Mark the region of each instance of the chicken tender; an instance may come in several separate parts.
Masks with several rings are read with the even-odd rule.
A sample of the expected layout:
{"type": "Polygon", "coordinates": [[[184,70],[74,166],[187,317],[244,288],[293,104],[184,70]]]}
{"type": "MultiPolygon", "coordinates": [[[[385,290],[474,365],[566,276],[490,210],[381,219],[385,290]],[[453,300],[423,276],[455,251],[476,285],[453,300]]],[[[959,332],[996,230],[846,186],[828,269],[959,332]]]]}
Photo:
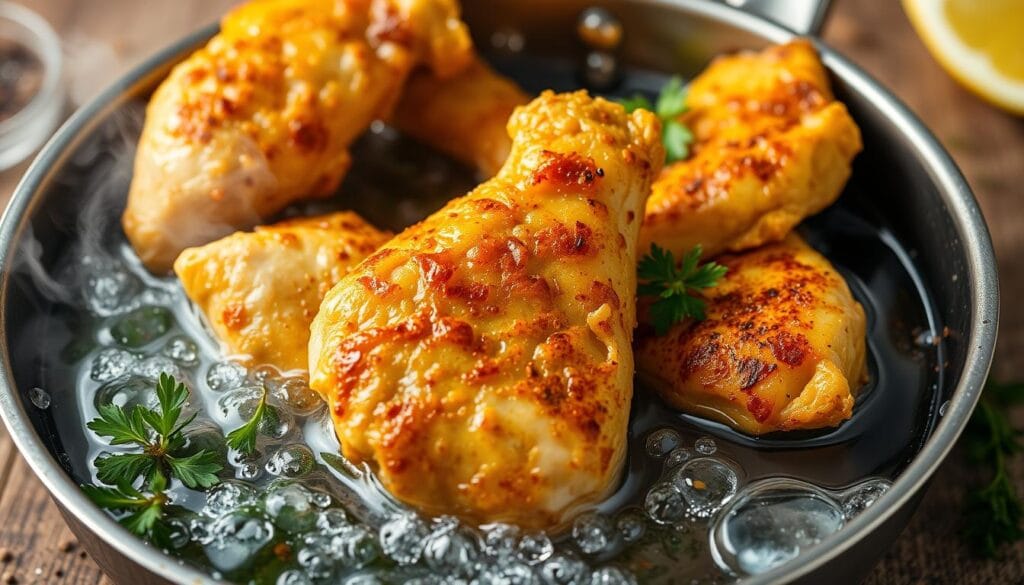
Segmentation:
{"type": "Polygon", "coordinates": [[[185,250],[175,263],[174,268],[187,295],[205,315],[208,323],[229,352],[255,364],[270,364],[286,371],[306,368],[310,325],[325,295],[349,270],[391,238],[391,234],[377,230],[353,212],[340,212],[323,216],[284,221],[270,226],[257,227],[254,232],[240,232],[204,246],[185,250]]]}
{"type": "Polygon", "coordinates": [[[653,242],[679,256],[700,243],[707,255],[748,249],[784,238],[805,217],[817,213],[835,201],[851,173],[851,160],[862,147],[859,130],[843,104],[833,99],[825,71],[810,41],[799,40],[756,53],[743,53],[718,58],[690,84],[687,101],[690,110],[680,118],[695,134],[691,158],[666,166],[647,203],[639,250],[648,251],[653,242]]]}
{"type": "Polygon", "coordinates": [[[828,261],[793,233],[782,242],[738,255],[728,255],[717,259],[730,270],[718,286],[704,290],[707,303],[706,321],[679,323],[661,338],[645,332],[637,343],[637,372],[671,405],[689,413],[720,421],[750,434],[836,426],[851,416],[856,392],[866,379],[865,315],[862,306],[854,300],[845,281],[828,261]]]}
{"type": "Polygon", "coordinates": [[[528,102],[530,97],[511,80],[495,72],[478,57],[461,73],[450,79],[443,79],[426,70],[415,72],[405,87],[392,121],[396,127],[420,141],[431,146],[476,169],[485,177],[491,177],[501,168],[509,154],[511,143],[506,127],[509,119],[515,108],[528,102]]]}
{"type": "Polygon", "coordinates": [[[313,323],[310,345],[310,385],[327,399],[344,455],[354,462],[371,462],[383,484],[395,497],[429,514],[453,514],[475,522],[509,521],[531,529],[558,524],[567,513],[600,500],[616,487],[624,459],[634,370],[631,341],[635,321],[636,243],[644,200],[664,158],[658,122],[650,112],[627,114],[621,106],[583,93],[545,94],[514,113],[508,129],[513,138],[510,157],[496,177],[394,238],[331,289],[313,323]]]}
{"type": "Polygon", "coordinates": [[[152,96],[136,156],[134,173],[123,222],[124,230],[143,262],[154,272],[166,272],[183,248],[204,244],[254,225],[298,199],[332,195],[350,164],[349,145],[373,120],[388,115],[411,69],[422,62],[442,78],[456,73],[472,59],[472,45],[455,0],[254,0],[226,15],[220,34],[174,69],[152,96]]]}

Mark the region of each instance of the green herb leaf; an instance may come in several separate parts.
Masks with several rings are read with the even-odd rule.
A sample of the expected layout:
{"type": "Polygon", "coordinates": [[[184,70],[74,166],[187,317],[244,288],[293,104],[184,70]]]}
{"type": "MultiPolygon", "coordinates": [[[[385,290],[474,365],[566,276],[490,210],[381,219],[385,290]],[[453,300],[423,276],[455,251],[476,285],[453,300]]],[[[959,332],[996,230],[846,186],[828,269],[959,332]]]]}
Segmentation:
{"type": "Polygon", "coordinates": [[[190,456],[178,458],[169,455],[165,458],[173,474],[188,487],[193,489],[208,488],[218,483],[219,479],[217,475],[222,468],[215,453],[206,450],[202,450],[190,456]]]}
{"type": "Polygon", "coordinates": [[[962,535],[974,551],[981,556],[991,558],[998,556],[1003,546],[1024,538],[1024,506],[1007,469],[1007,460],[1024,449],[1020,439],[1022,432],[1013,427],[1007,413],[1008,407],[1024,402],[1024,384],[1000,384],[989,381],[964,434],[963,443],[970,461],[983,468],[991,478],[988,484],[969,493],[964,506],[962,535]]]}
{"type": "Polygon", "coordinates": [[[194,489],[210,487],[219,481],[217,475],[222,468],[215,453],[203,449],[186,456],[181,453],[188,443],[182,431],[195,418],[196,413],[181,422],[181,413],[190,393],[187,387],[169,375],[161,374],[156,389],[160,409],[149,409],[137,405],[128,413],[118,405],[106,405],[99,408],[100,417],[87,423],[87,427],[101,436],[110,437],[112,445],[134,444],[142,449],[140,453],[126,453],[103,456],[96,461],[98,479],[104,483],[121,486],[130,486],[140,478],[153,482],[152,491],[161,492],[166,488],[167,474],[172,474],[188,487],[194,489]]]}
{"type": "Polygon", "coordinates": [[[654,112],[662,122],[662,141],[666,151],[666,162],[670,163],[687,159],[690,154],[690,146],[694,140],[694,136],[687,126],[678,118],[687,111],[687,88],[679,77],[673,77],[662,88],[654,106],[644,95],[636,94],[630,98],[619,99],[618,102],[624,106],[629,113],[639,109],[646,109],[654,112]]]}
{"type": "MultiPolygon", "coordinates": [[[[150,495],[146,495],[128,486],[123,486],[115,488],[90,485],[82,485],[81,489],[98,505],[111,511],[128,512],[120,521],[124,526],[137,535],[151,538],[158,530],[164,515],[163,507],[167,499],[163,491],[166,486],[165,481],[163,487],[150,495]]],[[[149,487],[160,487],[158,483],[149,487]]],[[[162,478],[162,474],[156,474],[162,478]]]]}
{"type": "Polygon", "coordinates": [[[616,101],[625,107],[627,113],[631,113],[639,109],[643,109],[651,111],[655,109],[654,108],[649,99],[642,95],[638,94],[634,94],[631,98],[622,98],[616,101]]]}
{"type": "MultiPolygon", "coordinates": [[[[120,521],[124,526],[137,535],[146,537],[155,542],[162,543],[166,541],[165,535],[169,533],[168,528],[162,522],[165,514],[164,507],[168,500],[165,491],[167,487],[167,477],[158,469],[153,472],[148,484],[149,495],[143,495],[135,489],[125,493],[131,495],[134,491],[133,504],[127,507],[107,506],[108,508],[131,512],[120,521]]],[[[93,488],[101,491],[107,488],[93,488]]],[[[124,492],[124,487],[118,489],[124,492]]],[[[84,488],[93,486],[82,486],[84,488]]]]}
{"type": "Polygon", "coordinates": [[[164,512],[161,505],[150,503],[150,504],[130,514],[121,520],[121,524],[136,535],[143,536],[147,536],[153,533],[154,529],[163,518],[164,512]]]}
{"type": "Polygon", "coordinates": [[[126,453],[110,455],[98,458],[95,463],[97,468],[97,476],[102,482],[112,485],[131,485],[139,477],[148,478],[155,469],[157,461],[153,456],[143,453],[126,453]]]}
{"type": "Polygon", "coordinates": [[[673,77],[662,87],[655,106],[655,113],[664,120],[674,118],[684,113],[687,109],[686,101],[687,97],[687,90],[680,77],[673,77]]]}
{"type": "Polygon", "coordinates": [[[650,307],[650,318],[657,335],[663,335],[674,325],[688,317],[699,320],[705,319],[705,305],[704,300],[691,294],[695,291],[715,286],[726,273],[728,268],[714,262],[699,264],[702,249],[699,245],[690,250],[684,257],[678,267],[672,254],[653,243],[650,252],[642,258],[638,264],[638,277],[641,282],[638,288],[638,295],[658,298],[650,307]]]}
{"type": "Polygon", "coordinates": [[[276,415],[276,412],[270,412],[270,408],[267,403],[267,393],[265,388],[263,394],[251,418],[240,427],[233,430],[226,437],[228,446],[250,456],[255,452],[257,438],[260,430],[264,423],[264,419],[276,415]]]}
{"type": "Polygon", "coordinates": [[[152,474],[149,480],[148,487],[149,491],[155,494],[159,494],[165,491],[169,481],[162,471],[158,470],[152,474]]]}
{"type": "Polygon", "coordinates": [[[693,135],[685,125],[674,119],[667,119],[663,125],[663,143],[666,149],[666,162],[670,163],[684,160],[689,157],[690,152],[689,148],[694,139],[693,135]]]}
{"type": "Polygon", "coordinates": [[[189,391],[184,384],[179,383],[171,376],[161,372],[156,390],[160,408],[159,417],[154,417],[150,424],[157,433],[166,437],[174,433],[176,429],[176,424],[180,416],[184,405],[189,395],[189,391]]]}
{"type": "Polygon", "coordinates": [[[102,437],[111,437],[111,445],[135,444],[145,447],[150,445],[150,436],[145,423],[142,406],[135,406],[129,414],[120,406],[113,404],[98,406],[99,418],[88,422],[86,426],[102,437]]]}
{"type": "Polygon", "coordinates": [[[99,506],[110,510],[119,511],[141,509],[149,504],[149,499],[129,485],[123,485],[119,487],[106,487],[87,484],[80,486],[84,493],[95,503],[99,506]]]}

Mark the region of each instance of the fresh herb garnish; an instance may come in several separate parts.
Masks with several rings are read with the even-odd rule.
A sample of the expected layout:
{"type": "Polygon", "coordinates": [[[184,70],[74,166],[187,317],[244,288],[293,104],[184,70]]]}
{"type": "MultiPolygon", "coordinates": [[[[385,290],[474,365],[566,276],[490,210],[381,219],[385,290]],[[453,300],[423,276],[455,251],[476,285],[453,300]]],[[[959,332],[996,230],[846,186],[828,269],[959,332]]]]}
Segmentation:
{"type": "Polygon", "coordinates": [[[88,422],[87,427],[102,437],[110,437],[110,445],[135,445],[141,448],[140,453],[121,453],[104,456],[96,460],[97,476],[102,482],[123,488],[133,485],[139,477],[151,483],[158,475],[162,477],[175,476],[188,487],[194,489],[211,487],[219,481],[217,474],[222,469],[216,454],[205,449],[188,456],[180,456],[187,442],[182,430],[195,419],[196,413],[180,422],[183,407],[189,395],[189,390],[171,376],[161,373],[156,389],[160,409],[150,409],[136,404],[130,411],[116,404],[98,406],[99,417],[88,422]]]}
{"type": "Polygon", "coordinates": [[[227,444],[232,448],[247,455],[252,455],[256,449],[256,443],[260,429],[276,418],[276,410],[267,403],[267,392],[265,387],[261,398],[251,418],[240,427],[227,434],[227,444]]]}
{"type": "Polygon", "coordinates": [[[694,136],[687,126],[677,118],[687,111],[687,90],[681,79],[674,76],[661,90],[654,106],[645,96],[637,94],[632,97],[619,100],[629,113],[637,109],[645,109],[654,112],[662,122],[662,140],[666,150],[666,162],[670,163],[686,159],[689,155],[694,136]]]}
{"type": "Polygon", "coordinates": [[[1024,449],[1020,439],[1023,431],[1013,428],[1007,412],[1011,406],[1024,403],[1024,383],[1001,384],[989,380],[978,406],[971,418],[963,439],[968,457],[972,462],[988,470],[991,479],[987,485],[969,492],[965,503],[963,535],[973,550],[979,555],[990,558],[997,556],[1003,545],[1017,541],[1024,537],[1022,526],[1024,507],[1007,469],[1007,460],[1024,449]]]}
{"type": "Polygon", "coordinates": [[[727,271],[726,267],[714,262],[699,264],[703,248],[698,244],[686,254],[678,268],[672,253],[652,243],[650,252],[641,259],[638,265],[638,277],[641,282],[638,288],[638,295],[658,298],[650,307],[650,318],[657,335],[663,335],[675,324],[688,317],[700,320],[704,319],[705,302],[690,292],[715,286],[727,271]]]}
{"type": "Polygon", "coordinates": [[[167,480],[163,473],[157,470],[150,477],[145,493],[127,484],[114,487],[87,485],[81,486],[86,495],[96,504],[109,510],[128,513],[118,521],[132,532],[159,544],[168,541],[169,528],[164,522],[165,506],[169,501],[166,491],[167,480]]]}

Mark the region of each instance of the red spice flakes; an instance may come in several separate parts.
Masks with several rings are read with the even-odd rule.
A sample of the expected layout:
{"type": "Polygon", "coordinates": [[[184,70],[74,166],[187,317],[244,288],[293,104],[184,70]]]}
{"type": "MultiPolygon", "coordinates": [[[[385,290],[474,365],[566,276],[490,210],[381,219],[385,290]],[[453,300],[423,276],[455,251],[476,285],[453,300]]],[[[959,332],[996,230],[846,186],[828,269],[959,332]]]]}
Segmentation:
{"type": "Polygon", "coordinates": [[[533,176],[533,184],[535,185],[547,182],[559,187],[579,186],[585,188],[591,188],[598,179],[604,176],[603,169],[599,169],[590,157],[585,158],[577,153],[562,154],[544,150],[543,154],[544,160],[533,176]]]}
{"type": "Polygon", "coordinates": [[[769,344],[773,354],[779,361],[792,367],[796,367],[802,364],[809,348],[809,342],[801,333],[793,334],[784,330],[778,333],[775,337],[769,340],[769,344]]]}
{"type": "Polygon", "coordinates": [[[748,398],[746,408],[754,417],[757,422],[762,423],[766,421],[771,416],[773,408],[772,402],[761,398],[755,394],[751,394],[748,398]]]}
{"type": "Polygon", "coordinates": [[[296,148],[305,153],[309,153],[321,151],[326,147],[329,137],[329,133],[326,127],[319,121],[305,121],[297,119],[293,119],[288,123],[290,141],[296,148]]]}
{"type": "Polygon", "coordinates": [[[397,286],[375,276],[363,276],[358,279],[358,282],[378,297],[383,297],[387,295],[397,288],[397,286]]]}
{"type": "Polygon", "coordinates": [[[229,329],[238,330],[245,326],[249,323],[249,317],[243,303],[229,303],[222,312],[222,321],[229,329]]]}

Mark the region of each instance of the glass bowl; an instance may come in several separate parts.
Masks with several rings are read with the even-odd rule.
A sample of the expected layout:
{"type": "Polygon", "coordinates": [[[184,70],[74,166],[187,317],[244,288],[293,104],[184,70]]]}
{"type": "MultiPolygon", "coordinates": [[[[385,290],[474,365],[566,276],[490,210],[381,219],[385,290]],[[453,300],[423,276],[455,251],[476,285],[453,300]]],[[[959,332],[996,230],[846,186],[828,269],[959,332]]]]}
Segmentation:
{"type": "Polygon", "coordinates": [[[9,1],[0,1],[0,101],[0,171],[9,169],[24,160],[41,146],[54,130],[61,118],[64,105],[64,90],[62,80],[62,58],[60,42],[56,34],[46,21],[33,11],[9,1]]]}

